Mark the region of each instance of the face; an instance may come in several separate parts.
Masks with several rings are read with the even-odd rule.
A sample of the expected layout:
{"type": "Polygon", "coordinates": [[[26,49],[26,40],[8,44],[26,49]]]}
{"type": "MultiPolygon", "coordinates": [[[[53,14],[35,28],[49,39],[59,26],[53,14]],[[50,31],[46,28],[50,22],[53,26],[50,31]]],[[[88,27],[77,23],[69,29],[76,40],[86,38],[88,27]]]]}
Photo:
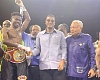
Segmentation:
{"type": "Polygon", "coordinates": [[[77,22],[72,22],[70,27],[70,31],[71,35],[79,35],[77,34],[81,33],[82,28],[80,24],[77,22]]]}
{"type": "Polygon", "coordinates": [[[53,17],[48,16],[46,19],[45,24],[46,24],[46,28],[50,29],[54,28],[55,24],[55,18],[53,17]]]}
{"type": "Polygon", "coordinates": [[[22,23],[22,18],[21,17],[16,15],[17,16],[12,16],[11,20],[12,24],[13,27],[16,28],[20,27],[22,23]]]}
{"type": "Polygon", "coordinates": [[[36,37],[39,32],[41,31],[39,27],[37,26],[33,26],[32,29],[31,34],[30,32],[31,35],[36,37]]]}
{"type": "Polygon", "coordinates": [[[58,30],[64,32],[64,27],[62,26],[58,26],[58,30]]]}
{"type": "Polygon", "coordinates": [[[10,25],[10,21],[6,20],[5,22],[4,20],[2,27],[8,27],[6,28],[10,27],[11,23],[10,25]]]}

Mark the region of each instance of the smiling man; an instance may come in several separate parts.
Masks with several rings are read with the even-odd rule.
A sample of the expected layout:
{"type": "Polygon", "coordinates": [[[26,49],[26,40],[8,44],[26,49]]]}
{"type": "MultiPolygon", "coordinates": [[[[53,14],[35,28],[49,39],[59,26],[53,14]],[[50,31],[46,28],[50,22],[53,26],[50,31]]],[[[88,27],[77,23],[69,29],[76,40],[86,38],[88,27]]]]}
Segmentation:
{"type": "Polygon", "coordinates": [[[78,20],[73,20],[75,21],[72,21],[70,28],[70,30],[71,36],[70,36],[66,38],[67,45],[68,43],[67,48],[68,55],[67,62],[68,60],[67,69],[67,80],[90,80],[88,79],[92,77],[96,74],[94,72],[95,62],[94,58],[95,56],[95,52],[92,42],[92,37],[88,34],[86,34],[82,33],[83,24],[82,21],[78,20]]]}
{"type": "Polygon", "coordinates": [[[6,28],[2,28],[3,43],[7,45],[7,49],[4,55],[4,58],[2,64],[2,68],[5,63],[7,66],[5,69],[4,67],[5,71],[5,75],[4,73],[0,76],[2,76],[2,80],[17,80],[17,76],[18,77],[22,75],[26,76],[27,78],[27,61],[23,58],[25,58],[26,54],[23,53],[25,53],[24,50],[27,51],[25,48],[28,48],[26,47],[20,44],[22,44],[22,34],[26,29],[27,28],[30,21],[31,20],[29,15],[22,1],[20,0],[15,0],[15,3],[22,9],[23,13],[25,19],[23,23],[22,22],[22,15],[18,12],[13,12],[11,15],[11,25],[10,27],[5,29],[6,28]],[[17,75],[16,77],[13,75],[17,75]]]}

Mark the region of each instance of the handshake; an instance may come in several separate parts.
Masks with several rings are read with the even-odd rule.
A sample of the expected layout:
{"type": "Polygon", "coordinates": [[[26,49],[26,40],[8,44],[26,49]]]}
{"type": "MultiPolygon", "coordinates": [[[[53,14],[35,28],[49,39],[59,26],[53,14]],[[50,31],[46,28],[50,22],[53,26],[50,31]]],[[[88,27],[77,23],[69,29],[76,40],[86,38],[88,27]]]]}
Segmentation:
{"type": "Polygon", "coordinates": [[[30,47],[26,47],[22,45],[20,45],[19,43],[18,48],[26,51],[27,52],[27,56],[25,57],[29,57],[32,56],[32,51],[30,47]]]}
{"type": "Polygon", "coordinates": [[[30,47],[26,47],[22,45],[20,45],[19,43],[18,48],[20,48],[28,52],[32,51],[31,50],[31,48],[30,47]]]}

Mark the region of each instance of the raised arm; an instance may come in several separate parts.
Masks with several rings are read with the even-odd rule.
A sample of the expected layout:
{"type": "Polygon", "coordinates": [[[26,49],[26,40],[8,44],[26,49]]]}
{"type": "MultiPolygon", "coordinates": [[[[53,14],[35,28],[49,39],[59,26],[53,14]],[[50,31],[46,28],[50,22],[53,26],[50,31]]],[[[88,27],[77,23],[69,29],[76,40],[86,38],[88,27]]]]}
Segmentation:
{"type": "Polygon", "coordinates": [[[20,12],[24,18],[24,20],[22,24],[21,30],[19,31],[24,32],[27,28],[31,19],[30,16],[23,3],[21,0],[15,0],[15,2],[20,8],[20,12]]]}

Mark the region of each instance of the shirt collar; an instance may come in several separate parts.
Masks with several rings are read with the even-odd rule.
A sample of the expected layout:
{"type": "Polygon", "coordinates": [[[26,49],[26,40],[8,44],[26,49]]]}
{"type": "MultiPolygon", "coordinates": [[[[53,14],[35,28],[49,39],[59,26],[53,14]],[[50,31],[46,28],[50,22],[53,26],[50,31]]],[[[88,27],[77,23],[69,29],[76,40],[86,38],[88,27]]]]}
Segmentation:
{"type": "MultiPolygon", "coordinates": [[[[57,29],[56,31],[55,27],[53,33],[57,33],[57,29]]],[[[47,34],[46,29],[45,31],[44,29],[43,34],[47,34]]]]}
{"type": "Polygon", "coordinates": [[[36,37],[31,37],[32,40],[36,40],[36,37]]]}
{"type": "MultiPolygon", "coordinates": [[[[75,38],[79,38],[82,37],[83,33],[81,33],[75,38]]],[[[74,38],[73,35],[72,37],[74,38]]]]}
{"type": "Polygon", "coordinates": [[[32,40],[36,40],[36,37],[31,35],[30,33],[30,35],[32,40]]]}

